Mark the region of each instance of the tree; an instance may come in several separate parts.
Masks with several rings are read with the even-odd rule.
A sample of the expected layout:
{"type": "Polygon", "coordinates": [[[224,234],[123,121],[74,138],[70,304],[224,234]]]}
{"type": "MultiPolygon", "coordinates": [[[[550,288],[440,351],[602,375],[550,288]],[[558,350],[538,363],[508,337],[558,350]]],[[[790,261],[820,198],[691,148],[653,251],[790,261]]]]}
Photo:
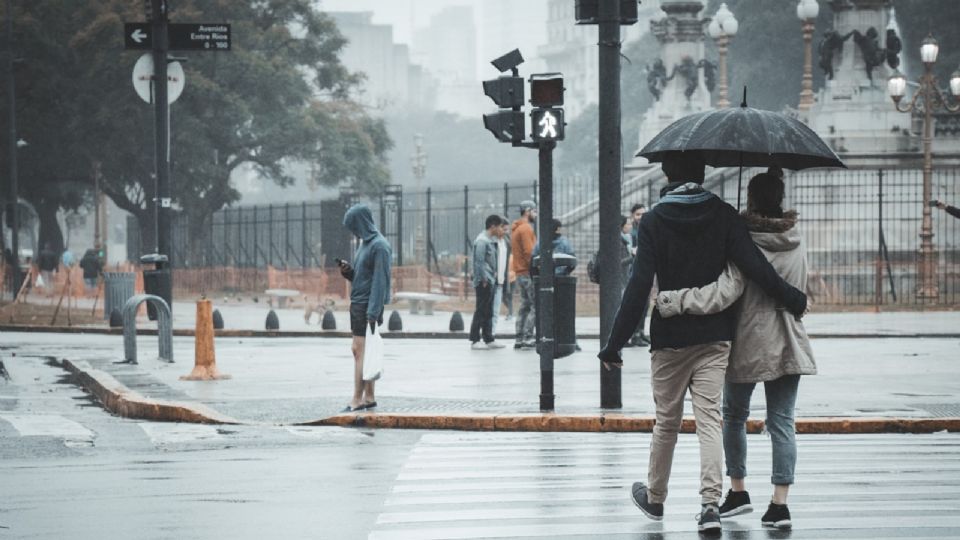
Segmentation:
{"type": "MultiPolygon", "coordinates": [[[[345,41],[332,21],[309,0],[238,1],[216,0],[180,0],[171,3],[171,21],[222,21],[232,23],[233,50],[226,52],[177,53],[188,57],[185,65],[187,88],[171,109],[171,182],[173,201],[187,219],[190,240],[202,238],[212,214],[240,196],[229,180],[232,172],[246,165],[280,187],[292,183],[291,164],[310,163],[315,183],[332,186],[346,180],[366,192],[376,191],[389,180],[384,157],[392,144],[382,124],[348,101],[349,90],[363,80],[340,64],[339,55],[345,41]]],[[[30,61],[51,72],[33,79],[41,97],[59,94],[56,111],[43,111],[39,103],[20,105],[37,109],[35,127],[67,139],[44,153],[53,171],[48,175],[29,168],[22,175],[45,185],[66,179],[91,185],[95,170],[100,172],[103,191],[121,208],[138,217],[142,238],[152,238],[153,158],[153,111],[131,89],[130,71],[140,52],[122,50],[122,22],[143,20],[142,3],[125,0],[90,0],[82,5],[54,0],[39,0],[25,5],[17,16],[18,35],[30,33],[48,34],[52,43],[30,61]],[[57,27],[57,32],[37,32],[57,27]]]]}

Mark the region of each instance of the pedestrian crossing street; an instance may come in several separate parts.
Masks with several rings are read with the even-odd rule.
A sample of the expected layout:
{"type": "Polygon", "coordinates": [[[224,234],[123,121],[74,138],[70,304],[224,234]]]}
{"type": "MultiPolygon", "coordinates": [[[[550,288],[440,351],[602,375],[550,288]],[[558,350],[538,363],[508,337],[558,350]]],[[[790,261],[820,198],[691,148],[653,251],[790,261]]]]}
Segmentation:
{"type": "MultiPolygon", "coordinates": [[[[645,479],[650,434],[625,434],[451,433],[440,432],[423,435],[402,467],[369,536],[370,540],[567,537],[694,538],[699,504],[699,456],[696,435],[680,435],[663,523],[648,521],[627,497],[630,483],[645,479]]],[[[799,436],[798,482],[789,498],[795,527],[789,538],[957,538],[960,524],[960,434],[925,435],[827,436],[799,436]]],[[[755,513],[724,520],[724,530],[738,538],[777,538],[782,533],[763,531],[759,521],[769,499],[770,446],[768,437],[757,435],[749,438],[748,481],[755,513]]]]}

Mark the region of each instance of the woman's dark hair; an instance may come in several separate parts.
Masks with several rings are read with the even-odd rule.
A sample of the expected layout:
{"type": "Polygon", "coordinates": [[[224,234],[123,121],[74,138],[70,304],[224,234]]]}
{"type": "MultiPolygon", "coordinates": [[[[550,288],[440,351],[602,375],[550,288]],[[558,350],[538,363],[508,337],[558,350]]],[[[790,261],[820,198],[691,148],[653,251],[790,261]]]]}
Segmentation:
{"type": "Polygon", "coordinates": [[[783,218],[782,204],[785,192],[785,186],[782,179],[770,173],[762,173],[753,177],[748,184],[747,209],[749,213],[772,218],[783,218]]]}
{"type": "Polygon", "coordinates": [[[629,219],[629,216],[621,216],[620,226],[621,230],[627,223],[629,219]]]}

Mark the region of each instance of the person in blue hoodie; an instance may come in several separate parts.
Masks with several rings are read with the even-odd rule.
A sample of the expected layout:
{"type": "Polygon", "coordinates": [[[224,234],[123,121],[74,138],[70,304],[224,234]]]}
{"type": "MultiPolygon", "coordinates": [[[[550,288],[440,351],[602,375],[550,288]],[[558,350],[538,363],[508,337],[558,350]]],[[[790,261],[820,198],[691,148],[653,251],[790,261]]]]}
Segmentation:
{"type": "Polygon", "coordinates": [[[376,407],[374,381],[364,381],[362,377],[366,329],[368,325],[372,330],[382,324],[384,307],[390,300],[390,289],[392,250],[388,242],[376,228],[370,208],[363,204],[357,204],[349,208],[344,217],[343,225],[360,240],[352,265],[342,260],[338,260],[341,274],[352,283],[350,298],[350,325],[353,338],[352,351],[355,360],[354,373],[354,391],[352,399],[344,411],[348,412],[376,407]]]}

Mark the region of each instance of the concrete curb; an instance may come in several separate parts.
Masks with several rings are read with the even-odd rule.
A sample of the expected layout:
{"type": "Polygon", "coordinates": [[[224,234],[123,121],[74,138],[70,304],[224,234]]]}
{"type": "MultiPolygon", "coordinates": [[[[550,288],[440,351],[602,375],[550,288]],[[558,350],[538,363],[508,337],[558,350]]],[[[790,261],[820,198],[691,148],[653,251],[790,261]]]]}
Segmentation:
{"type": "Polygon", "coordinates": [[[78,384],[95,396],[107,410],[122,417],[145,420],[213,424],[239,424],[242,423],[200,404],[165,401],[147,398],[129,389],[107,373],[93,368],[85,362],[74,362],[64,359],[60,365],[75,377],[78,384]]]}
{"type": "MultiPolygon", "coordinates": [[[[365,412],[339,415],[312,421],[289,424],[300,426],[332,426],[360,428],[483,431],[536,432],[652,432],[655,422],[651,415],[629,415],[618,413],[580,414],[530,413],[496,414],[451,413],[442,415],[427,413],[383,413],[365,412]]],[[[107,373],[93,368],[86,362],[63,359],[60,365],[75,377],[76,382],[96,397],[108,411],[123,417],[156,421],[236,425],[244,423],[199,403],[177,402],[151,399],[129,389],[107,373]]],[[[799,434],[856,434],[960,432],[960,417],[932,418],[878,418],[825,417],[821,418],[800,418],[795,422],[799,434]]],[[[684,417],[680,432],[695,433],[695,422],[692,417],[684,417]]],[[[764,421],[753,419],[747,422],[748,433],[761,433],[764,421]]]]}
{"type": "MultiPolygon", "coordinates": [[[[550,413],[506,414],[453,414],[440,416],[427,414],[358,413],[338,415],[310,422],[295,424],[307,426],[328,426],[403,429],[486,431],[543,432],[652,432],[655,422],[653,416],[632,416],[615,413],[605,414],[554,414],[550,413]]],[[[801,418],[796,421],[797,432],[801,434],[868,434],[891,433],[931,433],[941,431],[960,432],[960,418],[871,418],[826,417],[822,418],[801,418]]],[[[695,433],[695,423],[693,417],[685,417],[682,422],[681,433],[695,433]]],[[[747,427],[748,433],[760,433],[763,428],[763,420],[749,420],[747,427]]]]}
{"type": "MultiPolygon", "coordinates": [[[[262,338],[350,338],[352,333],[345,331],[277,331],[255,330],[215,330],[215,337],[240,338],[247,337],[262,338]]],[[[0,324],[0,332],[49,333],[115,335],[122,335],[122,328],[46,326],[0,324]]],[[[809,339],[893,339],[897,338],[910,339],[920,338],[937,339],[960,339],[960,333],[906,333],[902,334],[886,333],[869,334],[865,333],[809,333],[809,339]]],[[[385,339],[437,339],[468,340],[468,332],[388,332],[381,334],[385,339]]],[[[195,337],[194,329],[173,329],[174,336],[195,337]]],[[[599,334],[578,334],[577,339],[590,340],[600,339],[599,334]]],[[[157,335],[157,329],[137,329],[137,335],[157,335]]],[[[502,334],[497,337],[506,340],[512,340],[515,336],[511,334],[502,334]]]]}

